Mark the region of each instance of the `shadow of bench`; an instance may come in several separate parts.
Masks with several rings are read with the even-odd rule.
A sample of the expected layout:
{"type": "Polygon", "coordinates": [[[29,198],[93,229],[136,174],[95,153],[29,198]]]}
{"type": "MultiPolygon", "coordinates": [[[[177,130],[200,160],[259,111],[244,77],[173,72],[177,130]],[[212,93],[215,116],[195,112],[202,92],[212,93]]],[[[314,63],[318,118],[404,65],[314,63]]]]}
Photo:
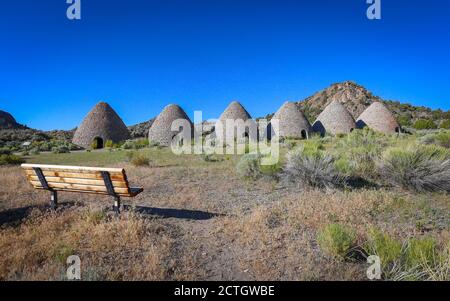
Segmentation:
{"type": "Polygon", "coordinates": [[[207,220],[211,219],[215,217],[224,216],[223,214],[212,213],[203,211],[191,210],[182,209],[162,208],[158,208],[138,206],[134,208],[130,206],[124,206],[124,209],[147,215],[153,215],[165,218],[187,219],[190,220],[207,220]]]}

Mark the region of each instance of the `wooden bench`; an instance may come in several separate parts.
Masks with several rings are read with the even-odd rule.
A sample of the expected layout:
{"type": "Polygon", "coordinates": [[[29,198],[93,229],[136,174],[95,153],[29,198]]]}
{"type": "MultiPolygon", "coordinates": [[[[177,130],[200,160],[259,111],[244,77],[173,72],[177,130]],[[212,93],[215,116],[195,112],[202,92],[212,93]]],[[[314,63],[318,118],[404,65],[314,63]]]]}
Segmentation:
{"type": "Polygon", "coordinates": [[[113,209],[118,215],[120,212],[120,205],[121,197],[134,197],[143,191],[143,188],[134,187],[130,187],[126,175],[125,170],[120,168],[107,168],[89,167],[67,166],[50,165],[28,164],[22,164],[22,168],[24,169],[28,179],[35,189],[41,189],[51,191],[51,205],[52,209],[56,209],[58,201],[57,193],[58,191],[107,195],[114,197],[114,204],[113,209]]]}

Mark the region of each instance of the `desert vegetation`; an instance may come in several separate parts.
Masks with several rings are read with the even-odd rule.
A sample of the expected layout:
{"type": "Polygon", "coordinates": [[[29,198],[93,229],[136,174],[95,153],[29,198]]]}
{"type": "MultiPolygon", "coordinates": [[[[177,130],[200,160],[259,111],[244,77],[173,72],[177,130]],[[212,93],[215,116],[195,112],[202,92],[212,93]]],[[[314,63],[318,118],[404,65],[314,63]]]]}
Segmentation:
{"type": "Polygon", "coordinates": [[[0,280],[34,280],[65,279],[66,257],[73,254],[80,256],[82,263],[82,279],[88,280],[365,280],[368,266],[366,257],[377,254],[381,260],[383,280],[450,280],[449,170],[449,130],[419,131],[411,135],[384,135],[365,129],[334,137],[312,136],[310,140],[282,139],[280,162],[273,166],[261,166],[261,154],[229,155],[172,155],[170,148],[139,140],[132,140],[106,149],[65,153],[41,152],[21,156],[3,149],[0,156],[15,156],[17,162],[4,163],[0,170],[0,265],[0,280]],[[55,213],[48,209],[48,193],[32,189],[18,165],[21,161],[50,164],[125,167],[131,184],[144,187],[144,192],[131,201],[125,199],[126,209],[118,219],[111,212],[111,200],[107,197],[60,193],[61,206],[55,213]]]}

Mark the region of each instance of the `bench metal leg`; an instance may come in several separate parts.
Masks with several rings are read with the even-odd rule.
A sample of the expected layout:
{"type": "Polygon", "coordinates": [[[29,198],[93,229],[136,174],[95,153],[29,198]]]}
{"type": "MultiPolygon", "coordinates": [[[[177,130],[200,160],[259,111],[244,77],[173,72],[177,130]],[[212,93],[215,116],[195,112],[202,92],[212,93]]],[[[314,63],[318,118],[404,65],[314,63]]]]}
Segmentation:
{"type": "Polygon", "coordinates": [[[121,202],[120,197],[117,196],[113,198],[115,198],[113,209],[115,211],[116,215],[119,215],[120,214],[120,210],[121,202]]]}
{"type": "Polygon", "coordinates": [[[57,191],[51,191],[51,204],[50,202],[51,208],[52,210],[56,210],[58,204],[58,200],[57,191]]]}

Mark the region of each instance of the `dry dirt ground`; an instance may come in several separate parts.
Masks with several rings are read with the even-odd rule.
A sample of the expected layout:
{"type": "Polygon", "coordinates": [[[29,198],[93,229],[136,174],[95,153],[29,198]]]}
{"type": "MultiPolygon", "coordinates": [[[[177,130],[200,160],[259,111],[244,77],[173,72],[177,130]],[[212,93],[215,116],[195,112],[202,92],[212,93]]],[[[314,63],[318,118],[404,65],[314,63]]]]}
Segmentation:
{"type": "MultiPolygon", "coordinates": [[[[338,222],[351,227],[357,232],[359,244],[364,242],[364,235],[370,227],[376,227],[400,239],[430,234],[441,242],[449,242],[449,197],[441,194],[415,194],[383,188],[364,188],[342,191],[299,190],[292,186],[285,186],[269,176],[256,181],[244,181],[237,178],[234,167],[238,158],[230,157],[218,162],[206,162],[199,156],[172,157],[168,155],[150,154],[152,164],[148,167],[134,167],[125,160],[101,165],[125,167],[131,184],[143,187],[145,191],[134,199],[124,199],[126,209],[118,219],[110,211],[112,203],[111,198],[60,192],[60,207],[55,213],[48,209],[49,193],[33,190],[19,167],[0,167],[0,280],[64,280],[67,255],[78,255],[81,259],[83,280],[365,280],[368,263],[357,259],[344,261],[330,258],[320,250],[316,238],[318,230],[326,224],[338,222]]],[[[89,159],[90,153],[76,155],[85,156],[72,161],[80,165],[94,165],[89,159]]],[[[48,158],[36,156],[29,161],[51,163],[48,158]]]]}

